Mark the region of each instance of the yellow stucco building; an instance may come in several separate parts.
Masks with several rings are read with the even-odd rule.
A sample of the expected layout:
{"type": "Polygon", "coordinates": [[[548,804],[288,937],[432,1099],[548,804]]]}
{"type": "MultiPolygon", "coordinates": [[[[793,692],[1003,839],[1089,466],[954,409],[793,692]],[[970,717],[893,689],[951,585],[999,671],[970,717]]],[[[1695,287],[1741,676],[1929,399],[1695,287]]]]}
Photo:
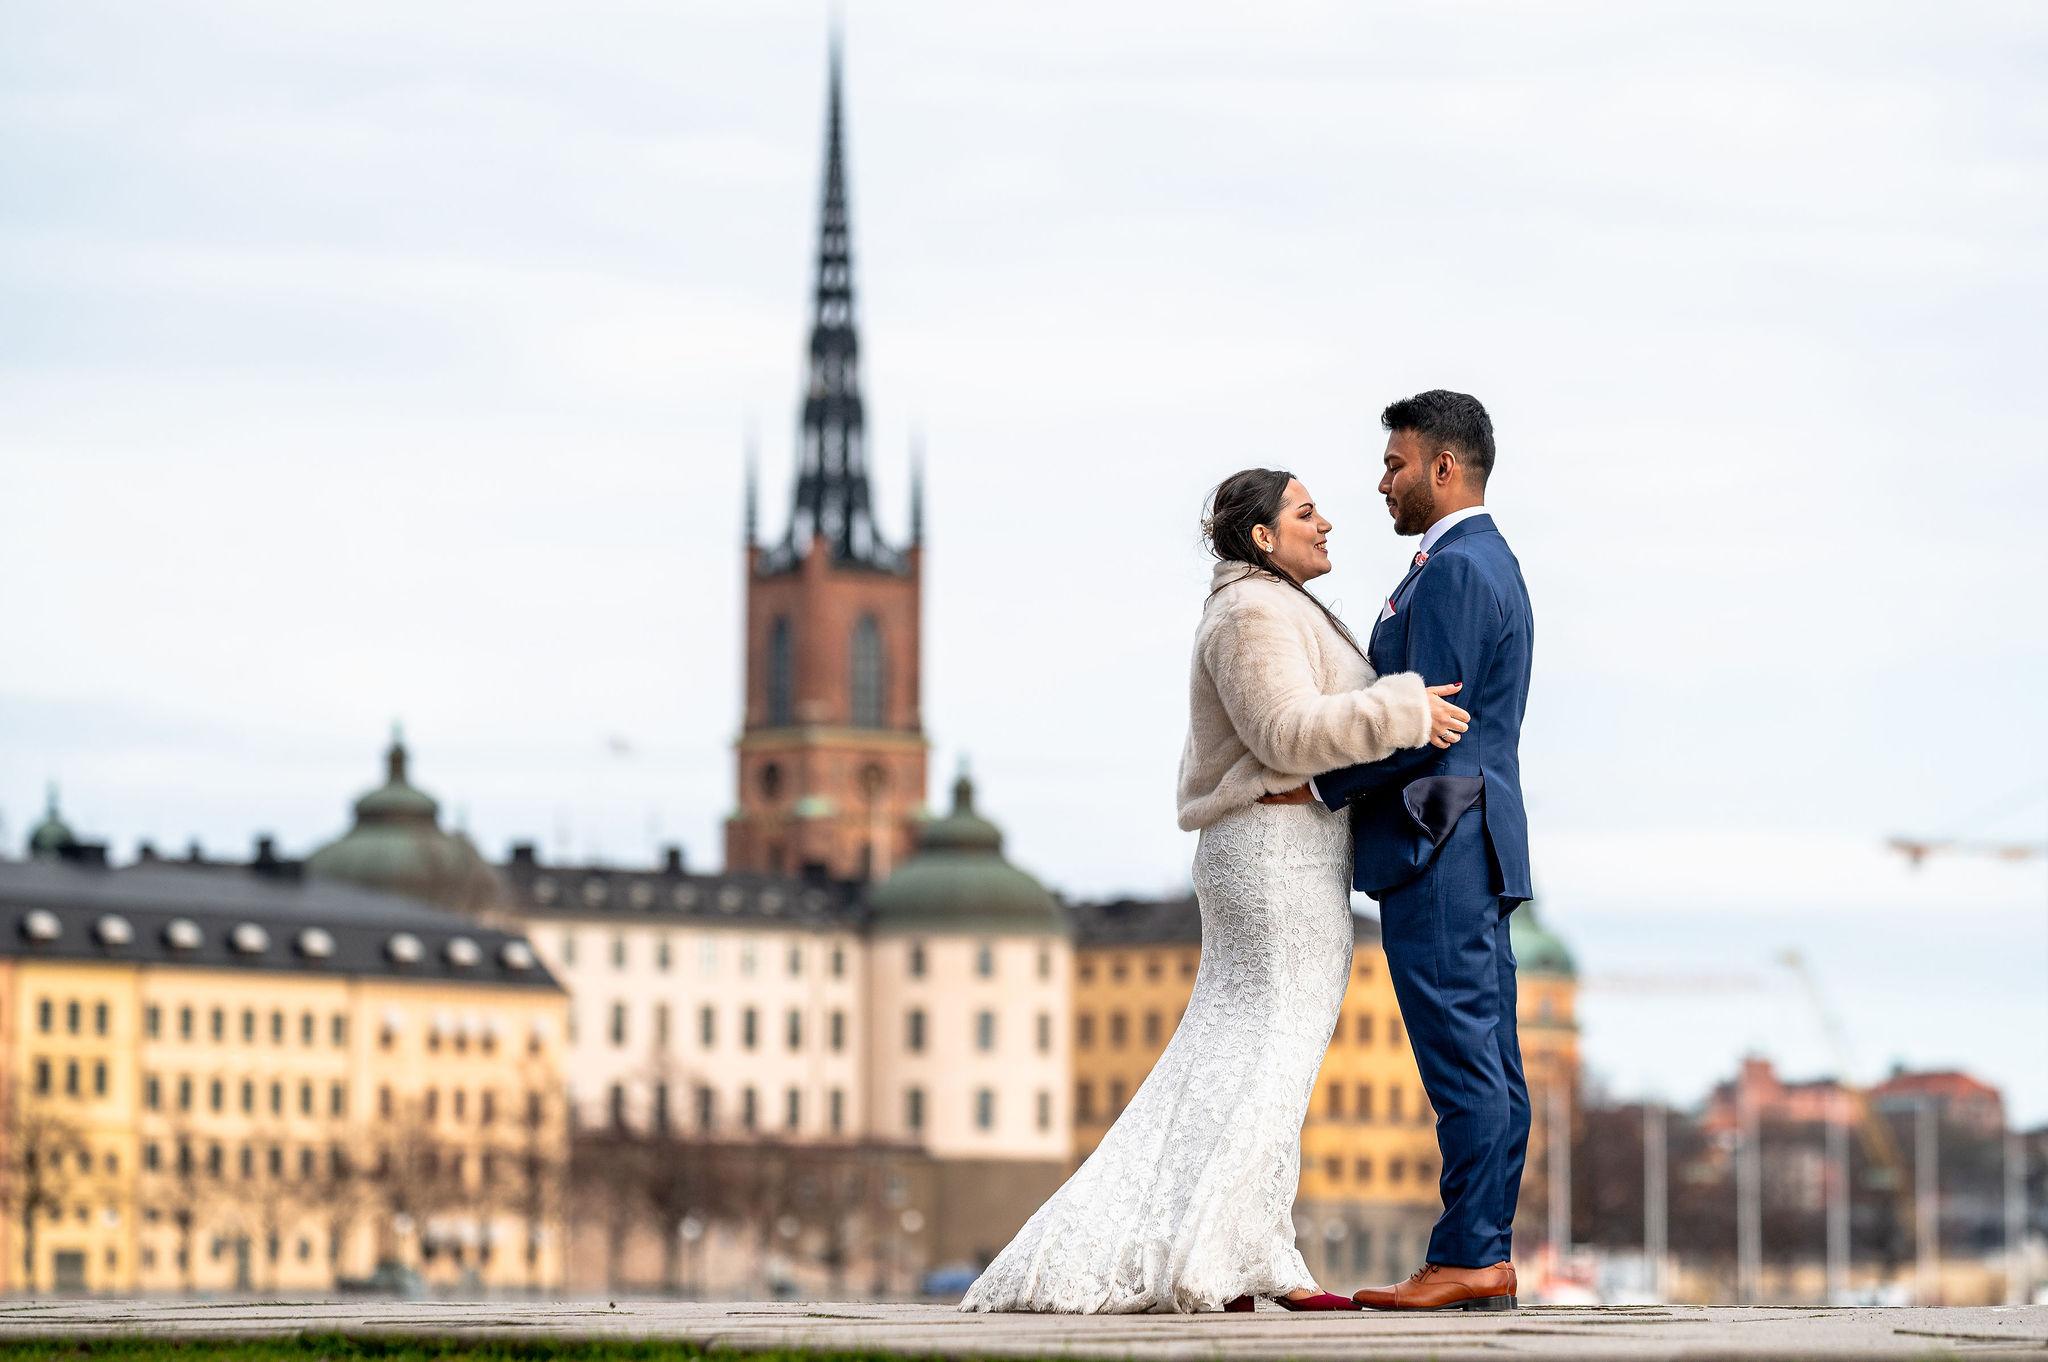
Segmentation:
{"type": "Polygon", "coordinates": [[[113,870],[101,857],[0,861],[0,1160],[0,1290],[24,1292],[321,1289],[395,1259],[433,1281],[549,1287],[561,1279],[558,1190],[566,1144],[559,1068],[567,998],[522,938],[385,894],[300,880],[288,869],[154,862],[113,870]]]}

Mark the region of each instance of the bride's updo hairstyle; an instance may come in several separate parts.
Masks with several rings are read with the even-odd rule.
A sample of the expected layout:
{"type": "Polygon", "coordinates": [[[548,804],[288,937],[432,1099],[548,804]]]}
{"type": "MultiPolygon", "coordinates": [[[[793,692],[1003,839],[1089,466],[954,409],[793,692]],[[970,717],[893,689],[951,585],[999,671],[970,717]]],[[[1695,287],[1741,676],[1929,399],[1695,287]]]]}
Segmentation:
{"type": "Polygon", "coordinates": [[[1210,595],[1254,572],[1267,574],[1298,591],[1312,601],[1337,632],[1363,657],[1365,653],[1345,625],[1308,589],[1276,564],[1270,554],[1258,547],[1252,533],[1255,526],[1264,526],[1276,532],[1286,488],[1295,476],[1286,470],[1253,468],[1229,476],[1211,492],[1202,526],[1203,536],[1212,554],[1221,562],[1245,564],[1247,573],[1216,585],[1210,595]]]}

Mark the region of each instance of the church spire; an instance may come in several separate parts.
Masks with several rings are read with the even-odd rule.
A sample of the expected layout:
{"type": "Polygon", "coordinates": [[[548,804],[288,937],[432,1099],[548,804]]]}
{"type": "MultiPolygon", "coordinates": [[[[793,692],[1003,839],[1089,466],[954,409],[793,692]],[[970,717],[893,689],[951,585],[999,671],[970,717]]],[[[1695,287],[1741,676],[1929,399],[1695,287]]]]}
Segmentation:
{"type": "Polygon", "coordinates": [[[874,523],[865,458],[864,407],[860,388],[858,336],[855,317],[844,127],[841,48],[836,31],[831,43],[823,179],[806,384],[801,407],[801,439],[790,529],[784,544],[763,564],[766,571],[786,570],[802,557],[814,537],[822,538],[834,561],[899,570],[903,555],[883,542],[874,523]]]}

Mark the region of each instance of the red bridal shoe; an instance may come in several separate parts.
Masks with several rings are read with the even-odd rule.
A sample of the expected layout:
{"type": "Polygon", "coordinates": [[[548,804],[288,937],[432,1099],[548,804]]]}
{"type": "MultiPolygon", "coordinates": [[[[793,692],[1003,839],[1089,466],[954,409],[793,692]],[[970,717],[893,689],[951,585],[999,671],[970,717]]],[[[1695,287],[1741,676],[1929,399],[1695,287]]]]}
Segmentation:
{"type": "Polygon", "coordinates": [[[1253,1297],[1247,1294],[1235,1298],[1226,1302],[1223,1307],[1224,1312],[1235,1313],[1248,1313],[1253,1311],[1255,1303],[1253,1297]]]}
{"type": "Polygon", "coordinates": [[[1351,1298],[1326,1292],[1319,1292],[1313,1295],[1294,1300],[1284,1295],[1273,1298],[1282,1308],[1292,1311],[1358,1310],[1363,1307],[1351,1298]]]}

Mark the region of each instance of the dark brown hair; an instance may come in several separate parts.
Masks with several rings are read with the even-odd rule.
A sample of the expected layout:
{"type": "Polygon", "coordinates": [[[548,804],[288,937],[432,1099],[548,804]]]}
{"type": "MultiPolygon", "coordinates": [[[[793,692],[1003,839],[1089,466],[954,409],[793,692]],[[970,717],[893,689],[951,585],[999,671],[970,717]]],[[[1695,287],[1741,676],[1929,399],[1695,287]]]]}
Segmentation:
{"type": "MultiPolygon", "coordinates": [[[[1319,598],[1275,563],[1270,554],[1258,547],[1251,530],[1258,525],[1274,528],[1281,512],[1285,489],[1295,476],[1289,471],[1255,468],[1233,474],[1212,490],[1202,525],[1203,535],[1212,554],[1221,562],[1245,564],[1247,577],[1256,572],[1270,575],[1305,595],[1363,659],[1365,653],[1346,626],[1319,598]]],[[[1212,589],[1212,595],[1230,582],[1225,582],[1212,589]]]]}

